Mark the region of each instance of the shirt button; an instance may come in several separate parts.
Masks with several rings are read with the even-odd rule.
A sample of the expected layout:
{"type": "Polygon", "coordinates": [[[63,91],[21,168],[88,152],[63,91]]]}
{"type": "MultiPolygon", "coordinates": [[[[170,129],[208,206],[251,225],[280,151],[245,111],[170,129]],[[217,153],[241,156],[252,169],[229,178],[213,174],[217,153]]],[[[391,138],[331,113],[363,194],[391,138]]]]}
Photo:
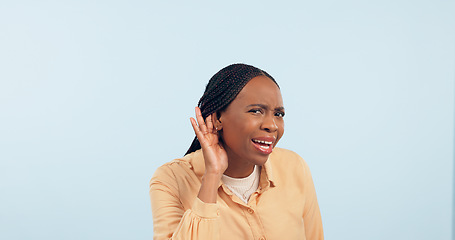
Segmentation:
{"type": "Polygon", "coordinates": [[[218,217],[220,214],[220,210],[216,210],[218,211],[216,213],[218,217]]]}
{"type": "MultiPolygon", "coordinates": [[[[254,210],[250,208],[249,207],[247,211],[251,214],[255,213],[254,212],[254,210]]],[[[263,240],[262,238],[261,240],[263,240]]]]}
{"type": "Polygon", "coordinates": [[[262,237],[258,240],[265,240],[265,237],[262,237]]]}

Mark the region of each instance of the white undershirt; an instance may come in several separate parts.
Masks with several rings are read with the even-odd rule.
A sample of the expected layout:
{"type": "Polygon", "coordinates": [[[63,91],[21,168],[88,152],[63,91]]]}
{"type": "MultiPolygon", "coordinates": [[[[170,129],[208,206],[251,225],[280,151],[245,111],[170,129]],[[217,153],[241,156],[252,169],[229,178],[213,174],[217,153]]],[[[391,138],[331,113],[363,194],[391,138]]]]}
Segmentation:
{"type": "Polygon", "coordinates": [[[233,178],[223,174],[222,178],[222,182],[237,196],[243,201],[247,203],[249,198],[257,189],[259,185],[260,173],[260,169],[261,168],[256,165],[255,166],[253,172],[248,176],[244,178],[233,178]]]}

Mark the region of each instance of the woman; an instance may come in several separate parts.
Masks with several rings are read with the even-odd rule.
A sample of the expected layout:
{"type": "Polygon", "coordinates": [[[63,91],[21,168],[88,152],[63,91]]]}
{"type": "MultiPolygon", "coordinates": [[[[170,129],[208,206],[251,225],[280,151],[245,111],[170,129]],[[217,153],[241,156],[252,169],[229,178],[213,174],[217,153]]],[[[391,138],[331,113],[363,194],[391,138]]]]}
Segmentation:
{"type": "Polygon", "coordinates": [[[233,64],[222,69],[211,78],[196,108],[196,119],[190,118],[196,137],[186,155],[182,158],[174,160],[158,168],[150,182],[150,192],[154,222],[154,239],[202,239],[206,240],[241,239],[323,239],[322,223],[313,183],[308,166],[301,157],[291,151],[275,147],[284,132],[284,108],[279,86],[269,74],[255,67],[243,64],[233,64]]]}

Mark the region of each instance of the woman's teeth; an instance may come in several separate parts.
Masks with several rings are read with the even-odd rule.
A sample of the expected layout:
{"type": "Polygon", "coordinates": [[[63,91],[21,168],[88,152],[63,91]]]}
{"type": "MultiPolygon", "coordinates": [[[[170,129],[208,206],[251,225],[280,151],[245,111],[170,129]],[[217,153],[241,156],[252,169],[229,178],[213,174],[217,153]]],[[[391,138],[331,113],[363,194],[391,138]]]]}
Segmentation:
{"type": "MultiPolygon", "coordinates": [[[[268,144],[269,145],[273,143],[268,141],[257,140],[253,139],[254,142],[264,144],[268,144]]],[[[268,149],[268,146],[267,147],[268,149]]]]}
{"type": "Polygon", "coordinates": [[[273,146],[273,141],[260,140],[256,139],[252,139],[252,140],[254,147],[264,154],[270,154],[272,152],[273,146]]]}

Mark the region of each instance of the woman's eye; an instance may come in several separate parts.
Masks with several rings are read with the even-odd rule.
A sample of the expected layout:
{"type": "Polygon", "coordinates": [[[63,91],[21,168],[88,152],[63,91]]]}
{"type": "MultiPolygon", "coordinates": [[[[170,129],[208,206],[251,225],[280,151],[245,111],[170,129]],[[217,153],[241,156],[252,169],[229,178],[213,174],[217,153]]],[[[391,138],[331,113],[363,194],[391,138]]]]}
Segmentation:
{"type": "Polygon", "coordinates": [[[251,112],[257,114],[259,114],[263,112],[259,109],[253,109],[248,112],[251,112]]]}
{"type": "Polygon", "coordinates": [[[285,113],[283,112],[277,112],[276,111],[275,116],[282,117],[286,116],[285,115],[285,113]]]}

